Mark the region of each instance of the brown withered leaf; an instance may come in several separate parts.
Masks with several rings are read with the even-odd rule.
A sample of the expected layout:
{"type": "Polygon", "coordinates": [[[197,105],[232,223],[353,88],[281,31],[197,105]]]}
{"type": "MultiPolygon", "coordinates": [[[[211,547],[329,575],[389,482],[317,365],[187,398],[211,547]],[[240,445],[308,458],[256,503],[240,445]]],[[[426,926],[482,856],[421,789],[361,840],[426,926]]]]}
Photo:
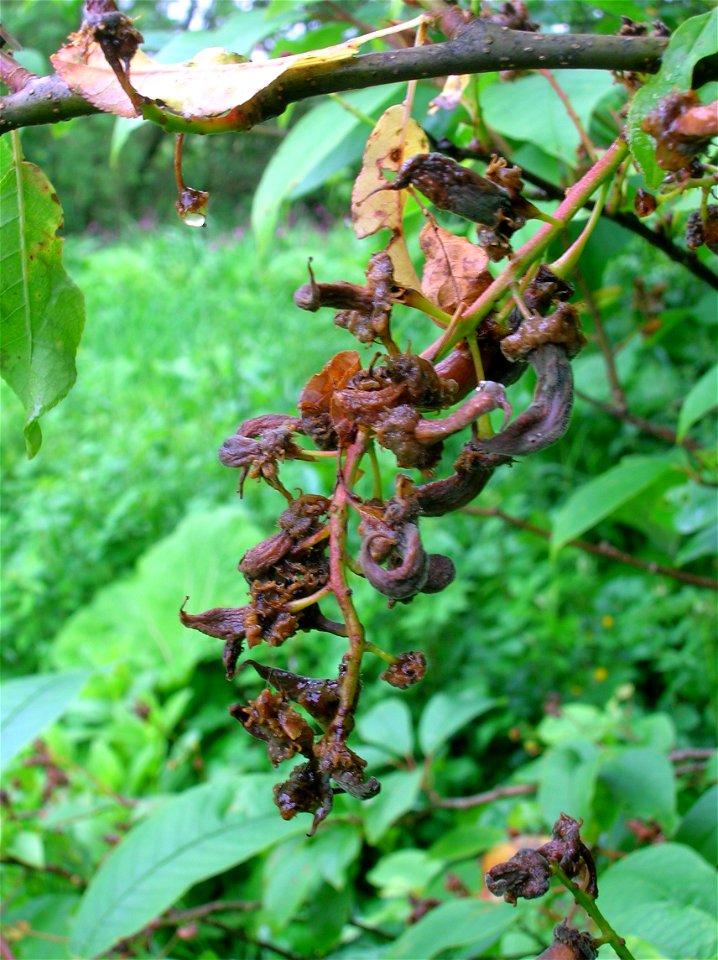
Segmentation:
{"type": "Polygon", "coordinates": [[[420,126],[412,118],[405,124],[404,105],[395,105],[388,108],[379,119],[366,144],[360,172],[353,186],[351,208],[355,234],[359,238],[372,235],[382,228],[390,229],[393,235],[386,249],[394,266],[394,282],[400,286],[418,289],[418,279],[408,254],[402,231],[402,217],[407,195],[402,191],[381,191],[369,196],[372,192],[387,185],[382,170],[396,172],[407,158],[428,150],[428,139],[420,126]]]}
{"type": "Polygon", "coordinates": [[[330,679],[314,679],[264,665],[250,659],[245,662],[244,667],[252,666],[259,675],[277,689],[284,697],[297,703],[305,709],[314,719],[323,724],[330,722],[336,713],[339,702],[339,681],[330,679]]]}
{"type": "Polygon", "coordinates": [[[476,300],[491,283],[493,278],[487,269],[488,257],[484,250],[463,237],[454,236],[430,220],[423,228],[420,235],[420,244],[426,258],[423,272],[421,289],[424,295],[447,313],[453,314],[459,306],[463,310],[476,300]]]}
{"type": "Polygon", "coordinates": [[[267,743],[269,758],[274,766],[298,753],[311,757],[313,738],[313,733],[306,721],[282,696],[265,689],[253,700],[249,701],[247,705],[235,704],[230,707],[230,714],[241,723],[250,735],[267,743]]]}
{"type": "Polygon", "coordinates": [[[299,399],[298,407],[304,416],[309,416],[329,412],[332,397],[335,391],[342,388],[352,376],[361,369],[361,360],[357,351],[341,351],[334,356],[322,369],[319,373],[312,376],[303,389],[299,399]]]}

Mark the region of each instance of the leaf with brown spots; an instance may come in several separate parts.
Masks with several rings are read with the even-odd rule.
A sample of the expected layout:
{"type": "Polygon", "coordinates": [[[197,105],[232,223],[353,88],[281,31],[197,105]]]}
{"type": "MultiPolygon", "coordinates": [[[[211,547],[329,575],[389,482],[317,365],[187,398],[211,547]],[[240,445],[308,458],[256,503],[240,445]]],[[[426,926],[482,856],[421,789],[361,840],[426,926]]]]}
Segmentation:
{"type": "Polygon", "coordinates": [[[383,190],[387,182],[382,171],[396,173],[406,159],[429,148],[425,132],[412,118],[405,123],[404,105],[394,105],[386,110],[377,123],[366,144],[361,170],[354,183],[352,194],[352,216],[356,237],[361,238],[372,235],[382,228],[390,229],[393,235],[386,249],[394,265],[394,280],[397,285],[418,289],[418,279],[407,252],[402,232],[402,219],[406,196],[405,192],[383,190]]]}
{"type": "Polygon", "coordinates": [[[441,228],[433,221],[429,221],[420,232],[420,244],[426,258],[421,287],[423,294],[448,314],[452,314],[460,307],[462,312],[482,294],[492,282],[492,275],[487,271],[488,257],[484,250],[463,237],[456,236],[441,228]]]}

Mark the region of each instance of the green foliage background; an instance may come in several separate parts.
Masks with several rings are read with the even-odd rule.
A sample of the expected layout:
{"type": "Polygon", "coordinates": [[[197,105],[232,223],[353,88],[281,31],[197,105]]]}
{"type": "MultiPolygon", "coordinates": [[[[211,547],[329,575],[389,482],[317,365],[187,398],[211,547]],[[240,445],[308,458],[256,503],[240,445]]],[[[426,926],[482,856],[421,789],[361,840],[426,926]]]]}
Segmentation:
{"type": "MultiPolygon", "coordinates": [[[[241,674],[234,693],[223,677],[218,642],[181,629],[176,613],[187,593],[193,608],[243,603],[243,584],[235,565],[246,548],[275,530],[277,495],[252,483],[239,504],[233,476],[213,453],[243,419],[265,412],[293,412],[300,387],[335,351],[353,346],[326,316],[301,313],[291,302],[312,255],[319,279],[360,281],[373,243],[358,243],[340,217],[368,126],[351,123],[325,165],[287,191],[268,171],[258,242],[249,225],[251,195],[269,154],[264,138],[222,138],[196,146],[196,186],[212,186],[218,209],[204,232],[158,224],[171,206],[167,144],[146,129],[131,134],[109,167],[114,120],[101,117],[23,134],[24,150],[55,180],[68,215],[65,266],[85,293],[89,322],[78,356],[78,383],[65,402],[46,416],[42,454],[27,461],[16,402],[2,384],[3,572],[4,934],[18,958],[119,955],[115,943],[125,937],[132,956],[269,957],[272,945],[296,957],[532,957],[549,941],[552,922],[527,903],[517,909],[447,892],[450,874],[477,894],[482,890],[481,856],[514,833],[540,837],[562,810],[585,819],[583,834],[599,853],[601,904],[638,957],[709,957],[715,954],[716,759],[694,764],[669,759],[680,749],[710,749],[715,743],[715,606],[712,592],[542,540],[495,517],[455,516],[425,523],[428,548],[453,555],[458,577],[450,591],[391,610],[361,583],[355,589],[368,634],[390,650],[424,649],[430,666],[424,683],[402,694],[381,684],[379,666],[367,668],[356,741],[384,788],[369,804],[338,796],[334,815],[313,841],[305,838],[306,823],[280,821],[271,802],[271,785],[283,777],[226,714],[229,701],[256,695],[260,684],[241,674]],[[165,909],[188,910],[215,900],[238,902],[218,926],[190,919],[147,927],[165,909]],[[465,809],[444,808],[437,799],[530,782],[536,790],[465,809]],[[406,924],[416,898],[436,898],[441,904],[413,927],[406,924]],[[632,823],[636,820],[670,843],[647,845],[632,823]]],[[[643,560],[715,577],[715,488],[693,482],[690,471],[712,467],[578,399],[569,433],[560,444],[497,475],[478,502],[552,531],[609,543],[643,560]],[[643,485],[631,488],[637,456],[649,465],[643,485]]],[[[614,224],[602,222],[581,262],[582,278],[597,298],[632,413],[675,429],[691,388],[711,373],[716,332],[715,299],[686,272],[614,224]],[[649,324],[634,278],[648,291],[660,284],[660,325],[649,324]]],[[[332,675],[344,643],[303,633],[282,648],[260,650],[262,662],[314,676],[332,675]]],[[[582,313],[590,345],[574,365],[578,387],[596,400],[610,398],[590,314],[582,313]]],[[[293,463],[284,468],[285,483],[310,492],[331,489],[331,468],[293,463]]],[[[516,159],[559,181],[564,159],[515,137],[516,159]]],[[[55,5],[46,30],[48,53],[77,22],[77,4],[55,5]]],[[[699,416],[682,415],[690,438],[707,451],[715,426],[699,402],[699,416]]],[[[589,4],[554,4],[549,15],[588,30],[589,4]]],[[[311,104],[292,117],[294,145],[315,135],[311,104]]],[[[615,29],[610,5],[594,4],[590,28],[615,29]]],[[[401,341],[422,335],[408,315],[397,314],[401,341]]],[[[528,377],[510,390],[516,409],[530,402],[528,377]]],[[[586,108],[598,140],[604,113],[593,99],[586,108]]],[[[35,21],[28,5],[19,3],[15,34],[35,21]]],[[[485,99],[501,124],[499,85],[485,99]]],[[[432,133],[462,134],[440,115],[432,133]]],[[[550,908],[562,917],[569,903],[556,891],[550,908]]],[[[376,117],[384,105],[375,90],[366,109],[376,117]]],[[[230,6],[210,10],[221,27],[230,6]]],[[[656,14],[677,16],[668,3],[656,14]]],[[[531,10],[547,19],[547,4],[531,10]]]]}

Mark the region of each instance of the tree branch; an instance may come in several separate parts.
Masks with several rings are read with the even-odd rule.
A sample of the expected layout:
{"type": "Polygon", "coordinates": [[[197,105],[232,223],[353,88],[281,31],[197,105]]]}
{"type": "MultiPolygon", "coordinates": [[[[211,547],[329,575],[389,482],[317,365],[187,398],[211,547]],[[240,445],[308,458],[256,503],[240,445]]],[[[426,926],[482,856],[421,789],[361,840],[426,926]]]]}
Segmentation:
{"type": "MultiPolygon", "coordinates": [[[[566,545],[580,549],[586,552],[657,574],[661,574],[681,582],[695,586],[718,591],[718,580],[693,574],[650,561],[646,561],[621,551],[607,543],[593,544],[583,540],[571,539],[566,545]]],[[[522,519],[507,514],[499,508],[484,508],[467,506],[461,511],[470,515],[486,517],[495,517],[512,526],[524,530],[547,540],[551,539],[551,532],[522,519]]]]}
{"type": "Polygon", "coordinates": [[[475,795],[462,797],[444,798],[432,790],[427,792],[434,806],[446,809],[468,809],[493,802],[500,799],[535,794],[538,788],[536,783],[520,784],[496,787],[492,789],[475,795]]]}
{"type": "MultiPolygon", "coordinates": [[[[665,38],[570,34],[543,34],[512,30],[478,18],[471,21],[452,39],[432,45],[359,55],[324,68],[320,74],[312,76],[286,74],[281,83],[266,89],[257,96],[255,123],[281,115],[291,103],[315,96],[405,81],[458,74],[527,69],[595,69],[655,73],[667,43],[665,38]]],[[[57,122],[99,111],[75,94],[56,75],[31,81],[19,91],[0,98],[0,131],[6,132],[20,127],[57,122]]]]}

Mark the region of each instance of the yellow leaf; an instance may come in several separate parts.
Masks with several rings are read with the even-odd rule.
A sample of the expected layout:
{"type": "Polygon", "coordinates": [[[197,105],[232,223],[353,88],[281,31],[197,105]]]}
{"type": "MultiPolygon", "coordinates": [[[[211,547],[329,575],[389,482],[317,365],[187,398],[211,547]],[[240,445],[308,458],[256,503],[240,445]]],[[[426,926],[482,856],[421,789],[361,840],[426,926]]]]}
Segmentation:
{"type": "Polygon", "coordinates": [[[409,256],[404,236],[401,232],[395,232],[385,250],[392,262],[394,283],[398,286],[419,291],[420,287],[420,282],[413,264],[409,256]]]}
{"type": "MultiPolygon", "coordinates": [[[[187,119],[215,117],[237,110],[236,129],[251,126],[258,118],[253,116],[252,105],[258,95],[288,75],[304,74],[314,76],[323,69],[343,60],[353,57],[358,47],[367,38],[357,37],[345,43],[300,54],[259,62],[239,62],[236,56],[218,48],[203,51],[188,62],[177,64],[158,64],[140,50],[135,54],[130,65],[129,81],[141,96],[162,106],[187,119]]],[[[97,43],[77,34],[73,40],[51,57],[54,68],[70,89],[101,110],[127,117],[135,117],[136,113],[97,43]]]]}
{"type": "Polygon", "coordinates": [[[429,148],[426,134],[412,118],[405,124],[404,109],[403,105],[394,105],[386,110],[377,123],[368,140],[364,152],[361,171],[355,181],[352,193],[352,216],[356,237],[361,238],[372,235],[382,228],[388,228],[394,232],[400,230],[405,197],[404,191],[384,191],[368,196],[372,191],[385,185],[386,181],[382,174],[383,170],[397,172],[404,161],[418,153],[427,153],[429,148]]]}

